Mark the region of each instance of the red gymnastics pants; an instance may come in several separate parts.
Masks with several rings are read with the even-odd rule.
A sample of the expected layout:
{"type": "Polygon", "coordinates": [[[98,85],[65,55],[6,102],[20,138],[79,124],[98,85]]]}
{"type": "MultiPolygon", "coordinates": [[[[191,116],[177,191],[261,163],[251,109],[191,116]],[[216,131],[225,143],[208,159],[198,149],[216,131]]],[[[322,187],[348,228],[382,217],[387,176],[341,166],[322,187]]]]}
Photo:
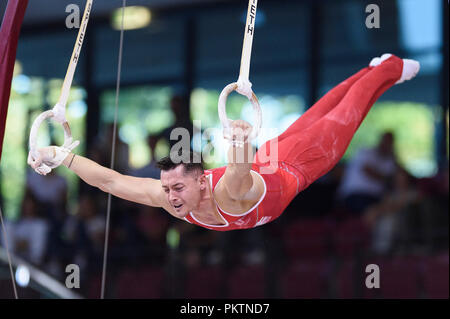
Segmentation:
{"type": "Polygon", "coordinates": [[[285,187],[298,189],[286,192],[290,195],[285,198],[286,204],[299,192],[303,190],[316,180],[331,170],[340,160],[344,154],[354,135],[374,103],[383,93],[397,82],[401,76],[403,67],[403,60],[394,55],[376,67],[366,67],[331,90],[289,127],[286,131],[276,138],[265,143],[256,153],[254,163],[261,167],[269,164],[262,161],[261,151],[265,158],[272,158],[269,148],[276,149],[278,168],[287,163],[290,172],[296,171],[297,183],[292,182],[292,174],[283,174],[285,187]]]}

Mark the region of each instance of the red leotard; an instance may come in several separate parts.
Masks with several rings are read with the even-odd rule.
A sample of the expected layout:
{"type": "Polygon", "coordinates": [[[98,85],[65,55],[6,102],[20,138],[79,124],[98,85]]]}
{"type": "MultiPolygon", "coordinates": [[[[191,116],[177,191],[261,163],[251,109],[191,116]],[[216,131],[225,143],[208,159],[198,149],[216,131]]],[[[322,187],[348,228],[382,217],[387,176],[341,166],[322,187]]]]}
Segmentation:
{"type": "MultiPolygon", "coordinates": [[[[323,97],[284,132],[279,136],[263,144],[256,154],[252,166],[252,170],[260,174],[265,184],[265,193],[257,204],[250,211],[238,216],[228,214],[217,206],[219,212],[228,223],[224,226],[208,225],[199,222],[190,214],[184,219],[191,223],[210,229],[221,231],[250,228],[265,224],[279,217],[295,196],[334,167],[343,156],[353,136],[376,100],[401,77],[404,61],[394,55],[378,66],[374,67],[366,67],[334,88],[323,97]],[[268,153],[276,156],[267,156],[268,153]]],[[[206,175],[212,175],[211,185],[213,190],[225,172],[226,166],[206,171],[206,175]]]]}
{"type": "MultiPolygon", "coordinates": [[[[288,206],[290,202],[299,192],[300,182],[297,170],[289,165],[279,162],[279,168],[275,174],[259,174],[261,167],[257,164],[252,164],[252,170],[257,173],[264,180],[265,189],[261,199],[248,211],[239,215],[232,215],[223,210],[217,205],[217,209],[223,218],[228,223],[225,225],[210,225],[199,222],[193,214],[188,214],[185,218],[188,222],[210,229],[222,231],[251,228],[265,224],[277,218],[284,210],[288,206]]],[[[226,166],[205,171],[211,183],[211,189],[214,191],[217,184],[226,171],[226,166]]]]}

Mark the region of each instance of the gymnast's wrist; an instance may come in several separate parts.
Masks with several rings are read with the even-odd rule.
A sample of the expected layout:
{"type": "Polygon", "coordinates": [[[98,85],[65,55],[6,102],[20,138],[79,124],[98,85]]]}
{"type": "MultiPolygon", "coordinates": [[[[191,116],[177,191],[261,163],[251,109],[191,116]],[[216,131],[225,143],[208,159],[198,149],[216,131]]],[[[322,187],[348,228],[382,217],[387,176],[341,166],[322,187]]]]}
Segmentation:
{"type": "Polygon", "coordinates": [[[73,164],[74,159],[76,155],[77,154],[75,154],[71,152],[70,151],[63,161],[63,165],[70,169],[70,168],[73,164]]]}

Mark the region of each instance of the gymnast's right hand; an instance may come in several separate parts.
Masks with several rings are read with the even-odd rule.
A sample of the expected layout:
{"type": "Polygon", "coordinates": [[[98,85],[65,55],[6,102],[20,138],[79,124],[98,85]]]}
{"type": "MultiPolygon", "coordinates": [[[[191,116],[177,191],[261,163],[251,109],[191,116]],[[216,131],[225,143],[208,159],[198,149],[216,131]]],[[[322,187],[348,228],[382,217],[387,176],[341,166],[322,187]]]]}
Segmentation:
{"type": "Polygon", "coordinates": [[[27,161],[30,166],[39,174],[43,175],[47,175],[52,169],[57,167],[61,165],[65,158],[70,154],[71,150],[70,148],[54,146],[50,146],[37,149],[36,154],[33,155],[31,151],[29,152],[27,161]]]}

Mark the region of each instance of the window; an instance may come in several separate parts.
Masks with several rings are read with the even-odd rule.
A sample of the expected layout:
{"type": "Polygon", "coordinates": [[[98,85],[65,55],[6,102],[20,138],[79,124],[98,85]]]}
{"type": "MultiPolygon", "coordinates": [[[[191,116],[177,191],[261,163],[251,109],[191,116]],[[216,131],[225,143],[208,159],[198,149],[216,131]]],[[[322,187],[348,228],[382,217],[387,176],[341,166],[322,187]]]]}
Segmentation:
{"type": "MultiPolygon", "coordinates": [[[[149,147],[146,141],[148,135],[157,135],[166,128],[170,127],[174,122],[174,116],[170,107],[170,101],[172,94],[172,89],[169,87],[136,86],[136,87],[121,88],[118,109],[118,138],[129,147],[129,154],[128,163],[131,169],[137,169],[147,164],[153,157],[160,158],[167,155],[169,151],[168,146],[164,141],[157,144],[156,154],[151,154],[149,147]]],[[[114,123],[115,103],[116,90],[106,90],[101,96],[101,121],[103,125],[114,123]]],[[[103,142],[111,144],[112,140],[106,140],[103,142]]]]}

